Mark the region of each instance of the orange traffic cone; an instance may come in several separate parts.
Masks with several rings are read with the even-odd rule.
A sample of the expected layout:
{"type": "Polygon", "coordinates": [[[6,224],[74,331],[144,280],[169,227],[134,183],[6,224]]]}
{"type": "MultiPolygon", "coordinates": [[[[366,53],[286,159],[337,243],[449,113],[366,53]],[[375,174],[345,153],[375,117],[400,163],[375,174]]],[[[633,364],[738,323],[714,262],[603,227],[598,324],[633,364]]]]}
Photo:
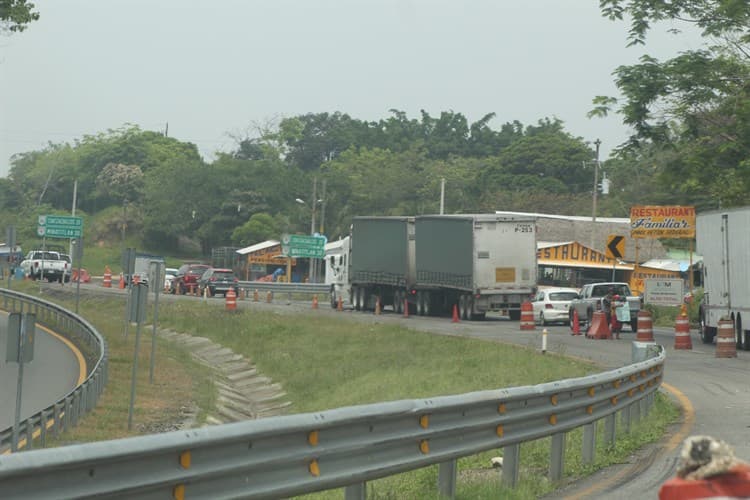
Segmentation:
{"type": "Polygon", "coordinates": [[[122,273],[120,273],[119,284],[119,289],[124,289],[125,287],[125,281],[122,273]]]}
{"type": "Polygon", "coordinates": [[[572,333],[570,334],[575,335],[581,335],[580,324],[579,316],[578,315],[577,310],[574,309],[573,314],[571,325],[572,333]]]}
{"type": "Polygon", "coordinates": [[[637,315],[637,328],[636,341],[645,342],[654,342],[654,339],[652,325],[652,316],[650,312],[645,310],[640,310],[637,315]]]}
{"type": "Polygon", "coordinates": [[[253,295],[253,300],[254,302],[258,302],[259,300],[259,294],[258,289],[255,289],[253,295]]]}
{"type": "Polygon", "coordinates": [[[337,304],[337,310],[339,311],[343,311],[343,300],[341,296],[339,296],[337,304]]]}
{"type": "Polygon", "coordinates": [[[409,316],[409,306],[408,299],[405,298],[404,301],[404,312],[403,316],[404,318],[408,318],[409,316]]]}
{"type": "Polygon", "coordinates": [[[458,308],[456,304],[454,304],[452,317],[452,321],[453,323],[457,323],[461,320],[459,320],[458,308]]]}
{"type": "Polygon", "coordinates": [[[313,294],[312,304],[312,308],[314,309],[318,309],[318,298],[316,294],[314,296],[313,294]]]}

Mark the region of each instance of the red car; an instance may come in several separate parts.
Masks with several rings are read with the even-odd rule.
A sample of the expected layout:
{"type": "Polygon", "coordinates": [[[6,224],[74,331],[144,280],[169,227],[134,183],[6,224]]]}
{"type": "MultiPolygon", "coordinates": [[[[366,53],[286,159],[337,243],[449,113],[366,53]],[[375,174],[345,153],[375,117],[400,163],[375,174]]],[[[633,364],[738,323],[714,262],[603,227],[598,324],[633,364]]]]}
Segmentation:
{"type": "Polygon", "coordinates": [[[172,280],[170,288],[170,293],[175,294],[185,294],[189,292],[193,292],[197,293],[198,289],[198,281],[205,271],[211,267],[211,266],[204,264],[183,264],[178,270],[176,275],[172,280]]]}

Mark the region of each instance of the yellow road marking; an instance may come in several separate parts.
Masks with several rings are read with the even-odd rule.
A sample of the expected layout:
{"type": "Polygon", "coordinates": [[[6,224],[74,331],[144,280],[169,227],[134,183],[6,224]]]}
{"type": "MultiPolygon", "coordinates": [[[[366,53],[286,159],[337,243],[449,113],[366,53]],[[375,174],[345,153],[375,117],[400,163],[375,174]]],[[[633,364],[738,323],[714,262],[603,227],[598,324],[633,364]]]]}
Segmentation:
{"type": "MultiPolygon", "coordinates": [[[[695,412],[692,404],[685,394],[678,389],[666,383],[662,383],[662,387],[678,400],[683,409],[684,419],[679,429],[667,442],[658,455],[662,456],[674,450],[688,435],[695,421],[695,412]]],[[[566,496],[564,500],[578,500],[599,494],[603,489],[611,487],[629,474],[630,470],[626,468],[605,480],[578,493],[570,496],[566,496]]]]}

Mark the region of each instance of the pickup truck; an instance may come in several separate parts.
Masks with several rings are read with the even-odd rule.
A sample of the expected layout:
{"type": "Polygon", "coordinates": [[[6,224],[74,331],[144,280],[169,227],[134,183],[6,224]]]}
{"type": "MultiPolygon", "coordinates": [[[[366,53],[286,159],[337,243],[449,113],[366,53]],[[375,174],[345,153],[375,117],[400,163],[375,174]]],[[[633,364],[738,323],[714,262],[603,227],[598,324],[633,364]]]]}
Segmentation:
{"type": "Polygon", "coordinates": [[[49,281],[69,282],[71,278],[72,269],[70,257],[66,254],[54,251],[32,250],[26,256],[20,265],[25,275],[33,279],[46,279],[49,281]]]}
{"type": "Polygon", "coordinates": [[[633,296],[628,284],[623,282],[605,282],[599,283],[586,284],[582,287],[578,299],[575,299],[571,302],[569,310],[569,317],[572,325],[574,310],[578,313],[580,323],[590,324],[594,311],[602,310],[602,300],[607,294],[611,287],[613,290],[613,294],[626,298],[630,309],[630,327],[633,332],[637,332],[637,316],[641,306],[641,298],[637,296],[633,296]]]}

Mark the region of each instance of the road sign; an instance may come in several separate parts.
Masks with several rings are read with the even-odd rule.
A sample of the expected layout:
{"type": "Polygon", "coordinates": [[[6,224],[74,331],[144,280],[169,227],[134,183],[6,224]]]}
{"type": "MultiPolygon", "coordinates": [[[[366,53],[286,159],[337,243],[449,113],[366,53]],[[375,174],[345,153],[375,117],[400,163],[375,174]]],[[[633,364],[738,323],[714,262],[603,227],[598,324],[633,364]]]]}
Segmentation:
{"type": "Polygon", "coordinates": [[[61,238],[82,238],[82,218],[80,217],[51,215],[39,215],[38,222],[37,234],[42,237],[61,238]]]}
{"type": "Polygon", "coordinates": [[[282,238],[282,251],[286,256],[296,258],[325,258],[325,245],[327,241],[326,236],[310,235],[284,235],[282,238]]]}
{"type": "Polygon", "coordinates": [[[608,238],[606,247],[605,252],[606,257],[612,259],[622,259],[624,255],[625,251],[625,237],[617,235],[609,235],[608,238]]]}

